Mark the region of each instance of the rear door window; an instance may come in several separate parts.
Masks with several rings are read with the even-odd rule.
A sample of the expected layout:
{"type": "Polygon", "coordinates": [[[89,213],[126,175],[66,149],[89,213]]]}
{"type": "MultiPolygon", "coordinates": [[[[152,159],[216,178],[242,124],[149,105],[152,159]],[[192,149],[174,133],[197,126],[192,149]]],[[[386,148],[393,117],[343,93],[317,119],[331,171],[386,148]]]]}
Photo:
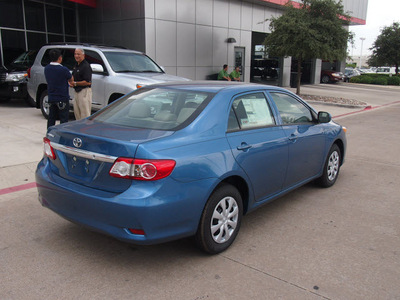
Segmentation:
{"type": "MultiPolygon", "coordinates": [[[[69,70],[72,70],[76,63],[76,61],[74,57],[74,53],[76,48],[63,48],[61,49],[63,57],[62,65],[66,66],[69,70]]],[[[93,63],[102,65],[104,70],[106,70],[105,64],[100,56],[97,52],[90,50],[84,50],[85,52],[85,58],[88,62],[89,64],[93,64],[93,63]]],[[[45,66],[51,62],[49,55],[49,52],[53,49],[47,49],[44,54],[41,62],[42,66],[45,66]]]]}

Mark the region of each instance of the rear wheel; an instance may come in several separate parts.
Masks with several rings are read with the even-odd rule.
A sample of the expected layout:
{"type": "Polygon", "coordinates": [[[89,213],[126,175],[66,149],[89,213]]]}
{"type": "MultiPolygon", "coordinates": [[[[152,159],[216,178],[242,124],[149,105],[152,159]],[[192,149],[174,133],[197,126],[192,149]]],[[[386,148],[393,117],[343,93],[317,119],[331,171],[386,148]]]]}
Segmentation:
{"type": "Polygon", "coordinates": [[[329,187],[333,185],[336,181],[339,174],[340,167],[341,161],[341,152],[339,148],[335,143],[331,148],[327,157],[324,167],[323,173],[322,175],[317,181],[318,184],[323,187],[329,187]]]}
{"type": "Polygon", "coordinates": [[[241,195],[237,189],[231,185],[227,184],[224,184],[214,191],[210,197],[204,209],[195,238],[198,245],[201,249],[209,253],[214,254],[219,253],[227,249],[234,241],[240,228],[243,211],[243,207],[241,195]]]}
{"type": "Polygon", "coordinates": [[[47,120],[49,118],[49,114],[50,106],[48,102],[48,94],[47,90],[45,90],[41,93],[40,100],[40,108],[43,115],[47,120]]]}

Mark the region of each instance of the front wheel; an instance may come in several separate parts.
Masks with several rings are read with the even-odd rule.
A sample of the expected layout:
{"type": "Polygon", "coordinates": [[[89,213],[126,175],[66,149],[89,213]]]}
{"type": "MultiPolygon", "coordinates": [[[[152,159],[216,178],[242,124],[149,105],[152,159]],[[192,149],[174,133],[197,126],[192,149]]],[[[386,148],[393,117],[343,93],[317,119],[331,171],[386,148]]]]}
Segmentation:
{"type": "Polygon", "coordinates": [[[210,197],[204,209],[195,238],[199,247],[206,252],[213,254],[222,252],[228,248],[234,241],[239,231],[243,212],[243,207],[241,195],[237,189],[233,186],[228,184],[224,184],[214,191],[210,197]]]}
{"type": "Polygon", "coordinates": [[[48,94],[47,90],[45,90],[41,93],[40,100],[40,108],[43,115],[47,120],[49,117],[50,106],[48,102],[48,94]]]}
{"type": "Polygon", "coordinates": [[[331,187],[336,181],[339,174],[340,167],[341,163],[341,152],[339,148],[335,143],[331,148],[329,152],[325,163],[324,166],[323,174],[322,175],[317,181],[318,184],[323,187],[331,187]]]}

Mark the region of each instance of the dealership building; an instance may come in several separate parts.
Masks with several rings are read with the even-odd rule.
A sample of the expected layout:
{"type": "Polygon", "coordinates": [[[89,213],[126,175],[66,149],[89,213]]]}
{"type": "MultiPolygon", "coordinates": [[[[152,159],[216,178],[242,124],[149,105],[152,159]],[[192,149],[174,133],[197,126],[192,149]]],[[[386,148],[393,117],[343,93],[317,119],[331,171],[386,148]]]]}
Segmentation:
{"type": "MultiPolygon", "coordinates": [[[[266,36],[270,31],[268,18],[280,16],[283,12],[285,3],[289,0],[0,0],[0,52],[1,64],[5,65],[23,51],[38,49],[44,44],[57,42],[66,43],[77,42],[108,45],[116,45],[145,52],[170,74],[197,80],[211,79],[215,73],[221,70],[223,64],[228,64],[230,72],[235,65],[241,67],[242,79],[246,81],[265,82],[289,87],[295,58],[289,57],[269,57],[264,48],[263,43],[266,36]]],[[[343,72],[344,62],[325,62],[321,57],[303,63],[303,83],[319,83],[321,69],[332,69],[343,72]]],[[[366,21],[368,0],[342,0],[344,10],[352,16],[351,25],[363,25],[366,21]]],[[[301,0],[293,0],[294,5],[301,0]]]]}

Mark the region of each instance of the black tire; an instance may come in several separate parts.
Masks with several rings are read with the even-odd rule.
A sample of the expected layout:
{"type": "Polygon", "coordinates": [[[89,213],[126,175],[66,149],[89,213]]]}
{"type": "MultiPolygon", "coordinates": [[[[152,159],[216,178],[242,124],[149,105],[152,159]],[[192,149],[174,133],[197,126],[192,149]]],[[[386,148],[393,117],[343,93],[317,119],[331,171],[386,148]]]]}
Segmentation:
{"type": "Polygon", "coordinates": [[[323,173],[321,177],[317,179],[317,182],[320,186],[325,187],[329,187],[333,186],[337,179],[339,174],[341,163],[342,158],[341,156],[341,152],[339,148],[335,143],[331,148],[326,159],[324,166],[323,173]]]}
{"type": "Polygon", "coordinates": [[[216,254],[224,251],[233,243],[239,231],[243,213],[243,205],[241,195],[237,189],[233,186],[228,184],[224,184],[214,191],[208,200],[204,209],[195,238],[197,245],[204,251],[212,254],[216,254]],[[211,232],[215,229],[214,233],[211,232]]]}
{"type": "Polygon", "coordinates": [[[321,81],[323,81],[321,82],[325,84],[329,83],[330,80],[328,75],[323,75],[321,81]]]}
{"type": "Polygon", "coordinates": [[[24,98],[26,104],[31,107],[36,107],[36,103],[34,99],[28,95],[25,99],[24,98]]]}
{"type": "Polygon", "coordinates": [[[40,108],[43,116],[47,119],[49,118],[49,111],[48,98],[48,94],[47,90],[45,90],[41,93],[40,98],[40,108]]]}

